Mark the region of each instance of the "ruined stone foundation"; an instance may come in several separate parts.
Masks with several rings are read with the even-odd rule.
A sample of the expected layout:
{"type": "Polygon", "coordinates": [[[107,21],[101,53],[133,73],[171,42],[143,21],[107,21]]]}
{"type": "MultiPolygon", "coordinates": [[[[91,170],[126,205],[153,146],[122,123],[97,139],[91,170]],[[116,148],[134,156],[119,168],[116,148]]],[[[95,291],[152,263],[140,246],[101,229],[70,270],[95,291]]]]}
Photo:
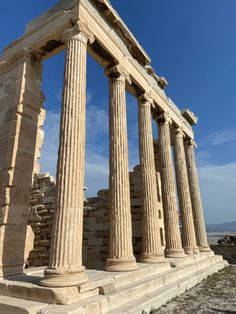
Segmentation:
{"type": "MultiPolygon", "coordinates": [[[[82,286],[79,293],[74,287],[69,288],[70,294],[62,288],[52,288],[40,287],[37,283],[43,277],[43,268],[34,266],[47,266],[49,261],[50,243],[52,228],[52,218],[55,207],[54,203],[55,197],[55,180],[48,173],[35,176],[31,194],[31,208],[29,216],[29,223],[35,235],[33,249],[30,253],[27,262],[27,269],[24,275],[13,277],[9,280],[5,279],[2,283],[6,292],[6,296],[0,296],[0,310],[14,307],[20,314],[22,309],[34,314],[71,313],[75,314],[106,313],[116,314],[127,313],[139,313],[148,312],[154,308],[158,308],[169,300],[195,285],[207,276],[226,266],[227,262],[223,261],[221,256],[216,256],[212,253],[201,253],[184,258],[172,259],[168,258],[165,262],[152,264],[138,263],[138,269],[131,272],[115,273],[104,271],[106,259],[109,255],[109,190],[100,190],[95,197],[85,200],[84,213],[83,261],[87,269],[86,274],[91,280],[82,286]],[[28,301],[22,300],[26,296],[28,301]]],[[[135,257],[139,261],[142,251],[142,222],[140,166],[136,166],[133,171],[129,173],[132,211],[133,245],[135,257]]],[[[159,173],[157,173],[160,235],[164,232],[163,210],[161,199],[161,186],[159,173]]],[[[165,246],[165,240],[163,236],[162,241],[163,249],[165,246]]]]}
{"type": "MultiPolygon", "coordinates": [[[[55,187],[56,183],[53,177],[47,174],[35,175],[33,185],[31,191],[31,198],[30,203],[31,205],[28,224],[31,226],[35,236],[33,245],[33,249],[30,253],[27,262],[27,267],[47,266],[49,261],[50,244],[52,229],[53,214],[55,207],[55,187]]],[[[85,199],[84,206],[83,244],[83,264],[90,269],[104,269],[106,260],[109,255],[109,190],[99,190],[96,197],[85,199]]],[[[132,216],[133,244],[134,253],[137,259],[139,259],[142,251],[142,218],[141,195],[141,189],[140,166],[138,165],[129,173],[130,187],[131,211],[132,216]]],[[[161,198],[161,186],[159,173],[156,174],[158,190],[158,206],[160,233],[163,249],[165,246],[164,231],[163,210],[161,198]]]]}

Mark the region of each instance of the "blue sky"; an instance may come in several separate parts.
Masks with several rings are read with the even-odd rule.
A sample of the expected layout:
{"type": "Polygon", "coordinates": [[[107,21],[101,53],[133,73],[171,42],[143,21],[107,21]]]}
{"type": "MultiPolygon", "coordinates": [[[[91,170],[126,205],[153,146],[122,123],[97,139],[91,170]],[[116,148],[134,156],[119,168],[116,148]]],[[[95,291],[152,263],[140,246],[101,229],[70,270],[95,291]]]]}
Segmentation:
{"type": "MultiPolygon", "coordinates": [[[[176,104],[180,108],[189,107],[199,118],[199,124],[195,128],[198,145],[197,154],[201,187],[207,222],[213,223],[236,220],[236,126],[235,122],[236,110],[236,89],[235,85],[236,67],[236,49],[235,22],[236,0],[177,0],[148,0],[144,2],[140,0],[123,1],[119,0],[111,0],[111,2],[136,37],[151,57],[153,66],[159,75],[165,76],[169,83],[166,93],[176,104]]],[[[108,169],[108,84],[103,70],[89,56],[88,60],[87,113],[86,184],[89,189],[87,195],[94,195],[98,189],[107,187],[108,169]]],[[[44,62],[44,74],[43,89],[47,100],[45,106],[48,112],[45,127],[45,144],[43,148],[41,162],[43,171],[49,171],[55,175],[62,81],[63,77],[63,63],[64,54],[62,53],[44,62]]],[[[12,0],[1,3],[0,20],[0,49],[23,33],[25,24],[58,1],[52,0],[43,1],[35,0],[24,0],[20,1],[12,0]]],[[[138,162],[137,119],[137,101],[127,94],[128,129],[129,139],[130,169],[138,162]]],[[[154,134],[156,134],[156,129],[154,124],[154,134]]]]}

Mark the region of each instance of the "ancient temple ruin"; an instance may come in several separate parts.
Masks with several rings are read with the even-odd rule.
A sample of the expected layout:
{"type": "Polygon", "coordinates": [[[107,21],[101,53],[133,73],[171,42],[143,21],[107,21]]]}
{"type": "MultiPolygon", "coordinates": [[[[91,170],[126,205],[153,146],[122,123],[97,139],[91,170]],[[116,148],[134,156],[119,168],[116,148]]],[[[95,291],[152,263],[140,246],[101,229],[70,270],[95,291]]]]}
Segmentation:
{"type": "Polygon", "coordinates": [[[113,8],[108,0],[61,0],[58,4],[27,25],[24,35],[6,47],[0,59],[0,182],[1,186],[0,265],[0,313],[9,313],[14,309],[15,313],[49,314],[54,313],[139,313],[156,308],[199,282],[204,278],[227,265],[220,256],[215,256],[208,246],[195,157],[195,146],[193,127],[198,121],[190,110],[179,110],[164,91],[167,81],[155,73],[149,57],[113,8]],[[87,52],[103,67],[110,86],[109,124],[110,140],[110,167],[109,190],[99,192],[97,198],[84,203],[85,124],[86,104],[86,64],[87,52]],[[56,183],[48,176],[40,175],[40,152],[43,141],[43,125],[45,117],[44,98],[42,91],[42,62],[65,48],[66,52],[57,173],[56,183]],[[138,114],[140,164],[129,175],[126,106],[126,90],[137,98],[138,114]],[[158,139],[153,141],[152,118],[156,121],[158,139]],[[37,256],[38,248],[47,247],[46,251],[37,256]],[[47,266],[43,267],[25,269],[25,266],[47,266]],[[174,154],[174,164],[172,160],[172,146],[174,154]]]}

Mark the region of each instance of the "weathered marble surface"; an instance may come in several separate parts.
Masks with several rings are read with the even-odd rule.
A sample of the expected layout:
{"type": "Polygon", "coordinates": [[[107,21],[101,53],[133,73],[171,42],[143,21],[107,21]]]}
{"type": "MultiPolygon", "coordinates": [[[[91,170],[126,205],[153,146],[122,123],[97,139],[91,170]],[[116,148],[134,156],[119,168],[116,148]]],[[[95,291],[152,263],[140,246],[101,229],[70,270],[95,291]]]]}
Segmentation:
{"type": "MultiPolygon", "coordinates": [[[[6,297],[32,298],[37,301],[48,303],[71,303],[76,297],[85,298],[88,305],[80,304],[86,313],[96,312],[103,313],[123,307],[122,313],[127,313],[127,303],[134,302],[140,297],[149,298],[144,292],[154,293],[153,298],[146,303],[140,301],[140,311],[166,299],[165,289],[172,291],[171,296],[181,293],[185,288],[193,285],[209,274],[220,269],[226,265],[221,259],[214,256],[207,243],[194,151],[192,145],[194,137],[192,126],[196,121],[194,114],[189,111],[181,112],[164,91],[168,83],[166,79],[158,75],[151,65],[151,60],[113,8],[108,0],[93,0],[67,1],[63,0],[27,26],[25,34],[6,47],[0,59],[0,167],[1,173],[0,216],[1,220],[0,233],[0,275],[21,273],[24,267],[26,251],[30,249],[27,221],[30,201],[30,190],[34,174],[40,171],[38,160],[44,136],[42,129],[45,116],[43,107],[44,97],[41,89],[42,73],[42,61],[66,48],[66,53],[58,163],[56,197],[49,265],[44,273],[44,277],[37,286],[12,288],[12,282],[4,286],[2,293],[6,297]],[[86,99],[86,60],[88,51],[106,71],[110,82],[110,244],[109,257],[106,264],[107,273],[101,272],[104,277],[112,279],[112,283],[100,285],[93,276],[90,284],[82,262],[83,216],[83,205],[86,99]],[[152,266],[137,265],[133,254],[130,188],[128,166],[128,150],[126,104],[126,89],[139,99],[140,95],[146,95],[149,100],[139,104],[139,124],[142,189],[141,197],[143,208],[143,261],[154,262],[152,266]],[[177,157],[176,167],[180,176],[178,182],[184,235],[181,239],[171,146],[170,129],[171,124],[181,129],[188,142],[185,152],[187,160],[187,168],[197,243],[203,253],[186,257],[182,246],[191,253],[196,251],[188,193],[186,168],[177,157]],[[159,184],[160,178],[156,175],[150,114],[158,117],[159,143],[159,164],[162,184],[159,184]],[[165,228],[160,226],[160,204],[163,200],[163,207],[165,228]],[[50,291],[61,299],[50,300],[46,292],[50,291]],[[170,259],[165,263],[154,263],[164,260],[163,253],[164,245],[166,256],[170,259]],[[159,278],[159,272],[171,271],[159,278]],[[188,281],[195,273],[195,281],[188,281]],[[170,271],[170,264],[177,269],[170,271]],[[166,243],[163,239],[165,229],[166,243]],[[175,283],[171,284],[171,277],[175,283]]],[[[184,159],[182,140],[176,144],[177,155],[184,159]]],[[[57,312],[57,308],[42,310],[40,314],[57,312]]]]}

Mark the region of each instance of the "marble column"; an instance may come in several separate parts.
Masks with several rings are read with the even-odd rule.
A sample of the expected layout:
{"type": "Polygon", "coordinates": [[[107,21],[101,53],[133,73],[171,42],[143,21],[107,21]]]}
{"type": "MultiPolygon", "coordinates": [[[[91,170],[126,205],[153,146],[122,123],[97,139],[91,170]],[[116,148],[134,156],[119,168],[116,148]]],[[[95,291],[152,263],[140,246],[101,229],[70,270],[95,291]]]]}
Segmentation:
{"type": "Polygon", "coordinates": [[[200,190],[197,170],[195,156],[195,145],[194,140],[190,139],[185,142],[185,149],[188,173],[190,192],[192,204],[193,214],[197,244],[199,248],[200,252],[207,252],[211,251],[211,250],[208,244],[204,216],[202,203],[200,190]]]}
{"type": "Polygon", "coordinates": [[[85,274],[85,269],[82,265],[83,213],[84,191],[83,193],[84,180],[85,140],[86,93],[86,71],[87,49],[88,36],[82,32],[78,32],[76,27],[65,32],[66,56],[64,78],[64,87],[62,105],[60,133],[60,142],[57,169],[56,209],[54,216],[49,265],[45,272],[44,278],[40,285],[54,287],[62,287],[79,285],[85,283],[88,279],[85,274]]]}
{"type": "Polygon", "coordinates": [[[140,170],[142,186],[142,215],[143,213],[142,222],[142,249],[141,262],[152,263],[164,261],[164,252],[161,243],[159,220],[158,198],[157,191],[157,183],[155,166],[153,138],[151,118],[151,102],[145,94],[139,98],[139,140],[140,162],[140,170]]]}
{"type": "Polygon", "coordinates": [[[174,128],[173,131],[174,158],[175,162],[176,177],[177,187],[179,202],[181,216],[182,226],[182,245],[186,254],[198,253],[199,251],[196,243],[196,239],[193,219],[192,208],[188,179],[188,176],[186,162],[184,144],[184,135],[183,131],[179,128],[174,128]]]}
{"type": "Polygon", "coordinates": [[[116,66],[107,70],[106,73],[109,77],[110,85],[110,117],[109,121],[110,129],[110,175],[109,179],[110,189],[110,246],[109,257],[107,260],[105,267],[107,271],[128,271],[137,269],[136,261],[133,254],[132,237],[131,209],[130,198],[129,174],[128,165],[128,146],[127,129],[126,106],[126,81],[127,77],[123,70],[120,66],[116,66]]]}
{"type": "Polygon", "coordinates": [[[179,222],[179,217],[175,187],[174,168],[173,168],[171,148],[170,131],[170,126],[171,120],[165,113],[157,118],[159,134],[159,143],[161,166],[161,172],[163,197],[164,217],[165,230],[166,240],[166,246],[165,253],[166,257],[185,257],[184,251],[182,247],[179,222]]]}

